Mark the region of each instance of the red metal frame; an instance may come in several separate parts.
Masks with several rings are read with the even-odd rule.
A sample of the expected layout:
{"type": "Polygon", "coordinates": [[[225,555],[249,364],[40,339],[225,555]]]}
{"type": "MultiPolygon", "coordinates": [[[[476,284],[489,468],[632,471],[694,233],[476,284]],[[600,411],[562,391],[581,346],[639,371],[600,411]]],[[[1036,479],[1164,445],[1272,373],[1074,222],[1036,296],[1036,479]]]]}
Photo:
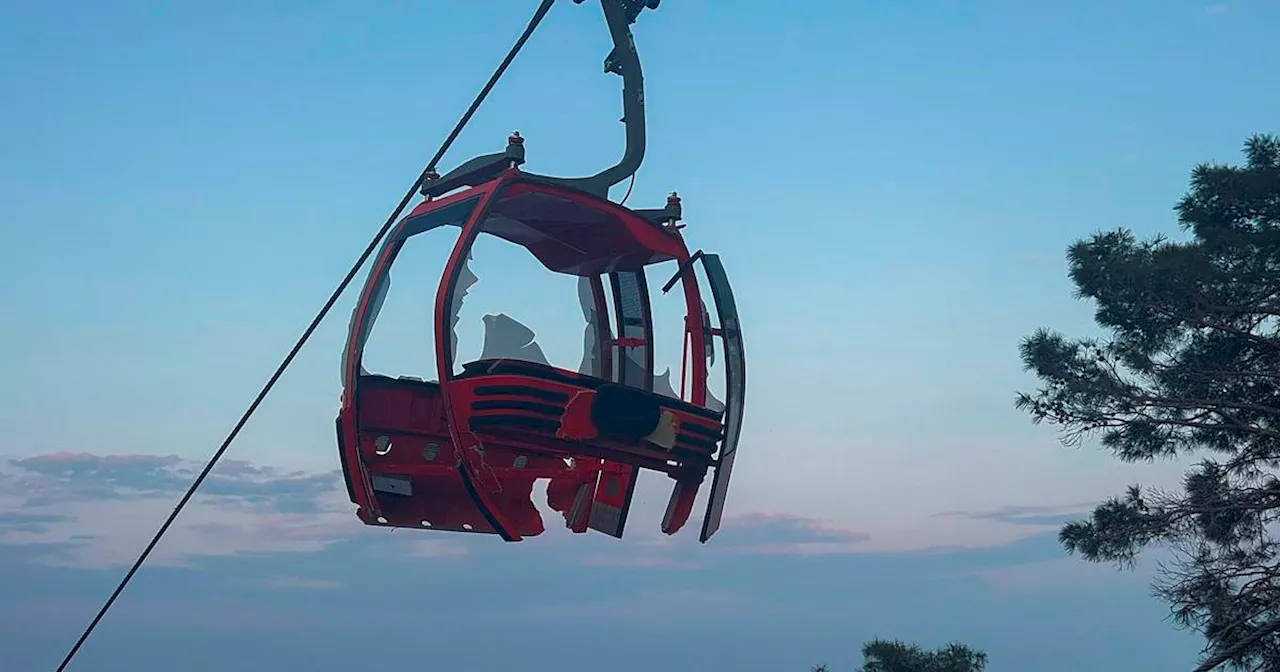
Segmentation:
{"type": "MultiPolygon", "coordinates": [[[[549,479],[548,503],[575,533],[592,528],[621,538],[638,470],[664,471],[676,481],[662,526],[664,533],[673,534],[685,524],[707,470],[717,464],[717,446],[725,431],[724,415],[707,409],[707,368],[701,297],[686,244],[676,228],[659,226],[623,206],[575,189],[543,182],[512,168],[490,181],[420,205],[396,225],[379,254],[354,311],[344,358],[342,406],[338,417],[339,448],[350,497],[361,520],[370,525],[491,533],[511,542],[543,532],[542,522],[529,497],[535,479],[549,479]],[[534,363],[503,360],[469,363],[456,375],[451,347],[452,301],[460,270],[495,208],[516,207],[523,196],[550,197],[602,220],[591,242],[609,255],[587,258],[558,253],[556,246],[520,243],[552,270],[588,277],[601,325],[604,380],[534,363]],[[439,284],[434,308],[438,384],[360,374],[361,352],[386,275],[417,220],[473,201],[439,284]],[[687,402],[611,384],[623,362],[613,361],[611,332],[602,276],[668,260],[679,263],[685,299],[689,394],[687,402]],[[676,424],[676,441],[670,448],[597,428],[599,409],[610,403],[656,407],[663,421],[676,424]]],[[[553,232],[558,222],[540,219],[544,232],[553,232]]]]}

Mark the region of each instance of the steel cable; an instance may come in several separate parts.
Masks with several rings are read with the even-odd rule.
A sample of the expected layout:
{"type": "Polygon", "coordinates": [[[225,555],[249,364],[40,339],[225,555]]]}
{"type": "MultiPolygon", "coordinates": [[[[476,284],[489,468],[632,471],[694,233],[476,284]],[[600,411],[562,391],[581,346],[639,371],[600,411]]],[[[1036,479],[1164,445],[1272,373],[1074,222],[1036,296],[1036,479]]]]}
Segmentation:
{"type": "Polygon", "coordinates": [[[526,28],[421,173],[393,211],[268,380],[199,474],[173,510],[78,639],[57,668],[57,672],[63,672],[150,554],[286,370],[391,228],[471,118],[553,5],[556,0],[542,0],[526,28]]]}

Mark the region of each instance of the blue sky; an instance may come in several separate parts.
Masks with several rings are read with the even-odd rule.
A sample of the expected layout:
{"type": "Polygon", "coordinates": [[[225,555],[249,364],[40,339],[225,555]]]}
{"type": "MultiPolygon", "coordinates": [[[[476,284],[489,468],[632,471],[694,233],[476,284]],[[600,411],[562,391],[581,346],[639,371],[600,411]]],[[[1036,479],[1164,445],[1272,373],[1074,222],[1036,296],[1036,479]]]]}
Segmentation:
{"type": "MultiPolygon", "coordinates": [[[[670,189],[683,195],[691,245],[722,253],[735,284],[751,361],[748,418],[723,535],[705,548],[657,539],[658,478],[642,484],[641,507],[626,543],[549,534],[524,546],[361,530],[339,494],[332,432],[341,345],[354,296],[345,297],[234,447],[224,492],[189,509],[160,554],[174,564],[146,569],[84,652],[84,663],[168,670],[177,660],[212,668],[307,659],[318,669],[343,669],[372,646],[390,660],[484,669],[553,669],[538,653],[613,659],[618,637],[652,642],[621,658],[620,669],[705,668],[716,644],[736,652],[727,670],[799,669],[821,660],[852,670],[859,641],[877,634],[939,644],[954,637],[988,649],[993,670],[1147,670],[1189,664],[1198,644],[1161,621],[1165,610],[1147,596],[1148,573],[1121,574],[1064,557],[1052,539],[1056,523],[1132,482],[1176,483],[1178,464],[1123,466],[1092,446],[1071,450],[1011,408],[1014,391],[1032,386],[1017,362],[1017,341],[1039,325],[1085,334],[1092,309],[1073,300],[1062,257],[1071,240],[1103,228],[1176,233],[1172,210],[1196,161],[1235,161],[1245,136],[1273,128],[1280,91],[1264,85],[1280,65],[1271,43],[1280,8],[1268,2],[896,3],[716,3],[667,2],[635,27],[647,78],[651,144],[629,205],[658,205],[670,189]]],[[[0,362],[9,377],[0,404],[0,595],[0,649],[17,651],[18,669],[50,668],[176,496],[173,478],[212,450],[518,34],[535,2],[481,3],[8,3],[0,30],[0,274],[0,362]]],[[[513,128],[527,137],[530,171],[590,174],[620,152],[617,80],[598,73],[608,43],[596,7],[558,5],[444,162],[499,149],[513,128]]],[[[582,343],[573,294],[550,294],[554,281],[518,275],[498,253],[477,259],[485,311],[520,308],[554,361],[582,343]]],[[[385,310],[388,364],[430,361],[414,312],[430,303],[432,252],[425,248],[385,310]]]]}

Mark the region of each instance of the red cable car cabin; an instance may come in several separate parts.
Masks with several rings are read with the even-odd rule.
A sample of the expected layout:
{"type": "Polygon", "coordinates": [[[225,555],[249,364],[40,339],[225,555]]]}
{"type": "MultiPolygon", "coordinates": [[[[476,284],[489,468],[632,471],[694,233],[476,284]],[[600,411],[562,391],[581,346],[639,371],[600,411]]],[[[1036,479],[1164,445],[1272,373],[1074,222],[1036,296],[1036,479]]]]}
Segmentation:
{"type": "Polygon", "coordinates": [[[720,524],[743,416],[745,361],[734,298],[719,258],[713,254],[690,254],[676,224],[680,201],[673,196],[666,210],[637,211],[511,167],[495,178],[437,200],[427,200],[397,223],[379,253],[354,312],[344,359],[342,407],[338,419],[339,450],[348,492],[361,520],[371,525],[497,534],[509,542],[542,533],[544,525],[530,498],[535,479],[549,479],[547,502],[575,533],[589,528],[621,538],[640,468],[666,473],[675,481],[661,529],[671,535],[685,525],[708,469],[715,471],[700,537],[704,543],[720,524]],[[453,329],[463,274],[476,238],[483,235],[498,237],[527,249],[551,272],[579,277],[594,327],[585,369],[577,372],[521,359],[493,358],[464,363],[455,374],[453,329]],[[388,287],[389,272],[406,239],[442,226],[462,227],[439,284],[434,313],[438,383],[368,374],[360,366],[363,348],[388,287]],[[682,285],[686,308],[681,399],[654,391],[651,314],[646,266],[676,260],[679,270],[663,290],[682,285]],[[722,406],[707,394],[708,354],[716,337],[723,342],[726,399],[722,406]],[[699,265],[712,292],[720,327],[711,327],[695,273],[699,265]]]}

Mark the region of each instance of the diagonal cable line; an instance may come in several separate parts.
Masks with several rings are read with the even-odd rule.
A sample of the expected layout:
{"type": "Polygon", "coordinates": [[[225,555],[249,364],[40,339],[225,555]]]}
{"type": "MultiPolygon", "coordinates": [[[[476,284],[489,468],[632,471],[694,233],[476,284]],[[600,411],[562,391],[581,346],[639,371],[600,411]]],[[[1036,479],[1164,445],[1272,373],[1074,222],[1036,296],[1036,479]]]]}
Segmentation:
{"type": "Polygon", "coordinates": [[[356,261],[251,403],[159,529],[78,639],[57,668],[57,672],[63,672],[167,531],[286,370],[386,235],[422,185],[511,63],[550,9],[556,0],[542,0],[525,30],[516,42],[427,165],[356,261]]]}

